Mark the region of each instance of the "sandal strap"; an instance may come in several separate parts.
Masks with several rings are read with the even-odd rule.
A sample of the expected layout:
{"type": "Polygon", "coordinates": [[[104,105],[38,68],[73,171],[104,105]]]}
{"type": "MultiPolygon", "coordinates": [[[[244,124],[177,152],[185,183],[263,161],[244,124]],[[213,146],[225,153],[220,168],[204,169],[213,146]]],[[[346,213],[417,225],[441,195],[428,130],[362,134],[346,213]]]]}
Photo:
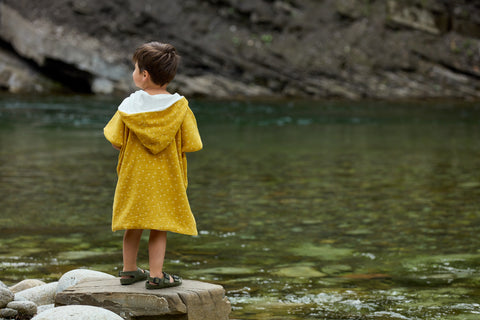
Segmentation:
{"type": "Polygon", "coordinates": [[[171,278],[173,279],[173,283],[178,282],[180,281],[180,277],[176,275],[171,275],[165,272],[162,272],[163,276],[164,276],[163,278],[155,277],[148,277],[148,281],[158,285],[163,283],[166,284],[171,284],[170,279],[171,278]]]}

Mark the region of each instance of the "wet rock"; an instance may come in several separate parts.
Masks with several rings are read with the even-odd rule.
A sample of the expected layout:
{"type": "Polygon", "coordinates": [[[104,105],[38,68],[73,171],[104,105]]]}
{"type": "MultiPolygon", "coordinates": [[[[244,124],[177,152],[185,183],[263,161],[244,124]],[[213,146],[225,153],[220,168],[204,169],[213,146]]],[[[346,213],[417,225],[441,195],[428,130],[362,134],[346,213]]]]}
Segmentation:
{"type": "Polygon", "coordinates": [[[56,320],[60,319],[81,320],[123,320],[123,318],[116,314],[108,310],[98,307],[83,305],[74,305],[70,306],[64,306],[51,309],[38,314],[31,320],[56,320]]]}
{"type": "Polygon", "coordinates": [[[70,287],[87,280],[91,280],[95,279],[99,280],[104,279],[111,279],[116,278],[109,274],[97,271],[84,269],[76,269],[70,271],[66,273],[59,279],[57,288],[56,289],[56,293],[61,292],[70,287]]]}
{"type": "Polygon", "coordinates": [[[240,275],[251,274],[255,272],[256,270],[255,268],[241,267],[218,267],[214,268],[202,269],[200,272],[203,274],[213,274],[232,275],[240,275]]]}
{"type": "Polygon", "coordinates": [[[35,287],[21,291],[15,294],[15,300],[19,301],[20,300],[26,300],[34,302],[37,306],[42,305],[50,304],[54,303],[58,282],[54,282],[35,287]]]}
{"type": "Polygon", "coordinates": [[[300,246],[295,248],[291,248],[290,251],[295,254],[300,256],[317,257],[323,260],[338,260],[349,257],[353,254],[353,250],[345,248],[336,248],[329,245],[317,246],[309,243],[305,243],[300,246]]]}
{"type": "Polygon", "coordinates": [[[11,301],[7,306],[7,308],[13,309],[17,311],[19,315],[30,317],[34,316],[37,312],[37,305],[34,303],[30,301],[11,301]]]}
{"type": "Polygon", "coordinates": [[[34,279],[25,279],[27,280],[22,280],[22,281],[14,285],[9,288],[13,293],[15,293],[31,288],[43,285],[47,284],[46,283],[40,280],[34,279]]]}
{"type": "Polygon", "coordinates": [[[0,288],[0,308],[4,308],[8,303],[14,300],[15,295],[7,288],[0,288]]]}
{"type": "Polygon", "coordinates": [[[321,271],[326,273],[329,275],[334,275],[352,271],[352,267],[348,265],[336,264],[334,265],[329,265],[322,267],[321,271]]]}

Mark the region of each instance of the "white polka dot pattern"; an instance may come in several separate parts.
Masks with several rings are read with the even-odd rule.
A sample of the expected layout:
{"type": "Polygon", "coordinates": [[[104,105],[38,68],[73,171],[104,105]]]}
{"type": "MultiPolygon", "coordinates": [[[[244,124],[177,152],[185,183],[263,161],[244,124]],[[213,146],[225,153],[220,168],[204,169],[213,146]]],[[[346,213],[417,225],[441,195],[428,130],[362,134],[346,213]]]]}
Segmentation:
{"type": "Polygon", "coordinates": [[[199,151],[203,147],[194,115],[188,106],[187,100],[183,98],[163,111],[127,114],[118,110],[104,129],[105,137],[114,145],[121,148],[117,168],[118,178],[113,207],[112,230],[133,229],[151,229],[169,231],[191,235],[197,235],[196,223],[190,208],[186,192],[188,183],[187,176],[187,162],[185,152],[199,151]]]}

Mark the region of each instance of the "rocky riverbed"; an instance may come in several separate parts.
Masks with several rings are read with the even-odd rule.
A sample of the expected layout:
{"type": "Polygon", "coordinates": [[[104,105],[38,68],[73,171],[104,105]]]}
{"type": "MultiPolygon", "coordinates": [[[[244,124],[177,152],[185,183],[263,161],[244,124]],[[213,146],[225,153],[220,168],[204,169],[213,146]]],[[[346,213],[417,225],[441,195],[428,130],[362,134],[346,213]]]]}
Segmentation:
{"type": "Polygon", "coordinates": [[[336,97],[352,99],[369,98],[393,99],[404,98],[451,98],[480,99],[480,2],[464,0],[335,0],[236,0],[180,1],[134,0],[101,1],[91,0],[5,0],[0,3],[0,88],[12,92],[55,92],[69,90],[77,92],[102,94],[125,93],[132,90],[130,56],[135,46],[147,40],[155,39],[175,44],[184,59],[178,76],[170,88],[190,96],[229,97],[285,96],[323,98],[336,97]]]}

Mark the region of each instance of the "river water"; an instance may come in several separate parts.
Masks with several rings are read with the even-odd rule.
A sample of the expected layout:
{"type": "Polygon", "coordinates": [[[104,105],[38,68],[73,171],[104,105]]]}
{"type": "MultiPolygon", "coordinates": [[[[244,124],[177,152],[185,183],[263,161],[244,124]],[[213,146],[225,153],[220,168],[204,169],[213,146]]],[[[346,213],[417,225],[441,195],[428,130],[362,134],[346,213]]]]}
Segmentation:
{"type": "MultiPolygon", "coordinates": [[[[170,234],[165,269],[185,277],[223,285],[232,304],[232,319],[479,319],[480,312],[480,103],[446,102],[231,101],[191,100],[190,104],[196,115],[204,143],[204,150],[189,155],[189,197],[198,225],[199,237],[170,234]]],[[[115,170],[117,153],[103,138],[102,128],[113,114],[120,99],[77,96],[59,97],[22,97],[6,95],[0,97],[0,279],[10,285],[28,277],[54,281],[73,268],[88,268],[116,275],[121,265],[122,232],[111,233],[110,216],[116,176],[115,170]]],[[[139,266],[148,267],[147,239],[145,234],[139,256],[139,266]]]]}

